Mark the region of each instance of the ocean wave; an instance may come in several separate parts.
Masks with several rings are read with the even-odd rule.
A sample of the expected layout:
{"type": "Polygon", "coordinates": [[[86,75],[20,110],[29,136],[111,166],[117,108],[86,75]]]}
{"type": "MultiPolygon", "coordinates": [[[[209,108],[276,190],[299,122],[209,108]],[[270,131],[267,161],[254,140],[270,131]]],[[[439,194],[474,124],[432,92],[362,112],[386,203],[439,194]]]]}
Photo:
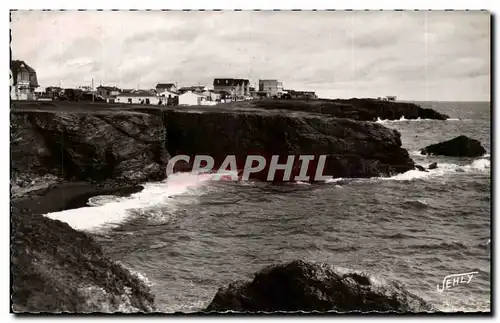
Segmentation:
{"type": "Polygon", "coordinates": [[[329,183],[338,185],[339,183],[362,182],[368,180],[372,181],[375,180],[384,180],[407,181],[418,179],[425,179],[442,176],[455,173],[485,173],[490,171],[490,160],[486,158],[475,159],[471,164],[465,165],[461,165],[446,163],[438,163],[438,167],[435,169],[424,171],[417,170],[415,169],[389,177],[373,177],[368,179],[366,178],[335,178],[326,180],[325,183],[329,183]]]}
{"type": "Polygon", "coordinates": [[[407,119],[403,116],[399,119],[392,120],[388,119],[381,119],[378,116],[376,122],[379,123],[388,123],[401,122],[414,121],[418,121],[429,120],[427,119],[421,119],[420,117],[416,119],[407,119]]]}
{"type": "MultiPolygon", "coordinates": [[[[416,119],[407,119],[403,116],[399,119],[392,120],[388,119],[380,119],[380,117],[377,117],[377,119],[375,122],[384,124],[385,123],[405,122],[409,122],[426,121],[435,121],[435,119],[422,119],[419,117],[416,119]]],[[[449,118],[445,120],[438,120],[441,121],[471,121],[471,119],[451,118],[449,118]]]]}
{"type": "Polygon", "coordinates": [[[155,284],[149,280],[147,276],[146,276],[140,272],[134,270],[119,261],[115,261],[116,265],[117,264],[126,270],[133,276],[134,276],[144,283],[146,286],[151,287],[155,284]]]}
{"type": "Polygon", "coordinates": [[[412,156],[420,156],[425,157],[429,155],[427,155],[421,154],[421,151],[419,150],[413,150],[415,151],[411,151],[408,153],[412,156]]]}
{"type": "Polygon", "coordinates": [[[125,198],[117,196],[111,195],[103,195],[99,196],[89,197],[87,204],[90,206],[101,206],[110,203],[114,202],[118,202],[124,199],[125,198]]]}
{"type": "Polygon", "coordinates": [[[417,179],[423,179],[446,175],[447,174],[466,172],[466,173],[473,172],[489,172],[490,166],[490,160],[483,158],[475,160],[470,164],[466,165],[461,165],[445,163],[438,163],[438,167],[435,169],[424,171],[414,170],[410,170],[404,173],[398,174],[394,176],[390,177],[379,177],[379,179],[405,181],[417,179]]]}
{"type": "Polygon", "coordinates": [[[461,118],[449,118],[444,121],[470,121],[473,119],[461,118]]]}
{"type": "Polygon", "coordinates": [[[95,230],[109,228],[118,226],[132,216],[145,213],[136,211],[139,210],[149,209],[159,206],[170,206],[175,207],[176,200],[170,197],[185,194],[196,195],[200,193],[200,189],[209,181],[213,178],[215,174],[178,173],[171,175],[166,181],[155,183],[146,183],[143,190],[128,197],[121,197],[99,196],[88,199],[91,206],[45,214],[49,218],[65,222],[75,229],[80,230],[95,230]]]}
{"type": "Polygon", "coordinates": [[[336,183],[343,182],[350,179],[345,178],[331,178],[333,179],[328,179],[324,182],[327,183],[336,183]]]}
{"type": "Polygon", "coordinates": [[[417,209],[422,209],[429,208],[429,206],[427,202],[423,200],[418,200],[418,199],[416,200],[408,200],[403,202],[403,204],[417,209]]]}

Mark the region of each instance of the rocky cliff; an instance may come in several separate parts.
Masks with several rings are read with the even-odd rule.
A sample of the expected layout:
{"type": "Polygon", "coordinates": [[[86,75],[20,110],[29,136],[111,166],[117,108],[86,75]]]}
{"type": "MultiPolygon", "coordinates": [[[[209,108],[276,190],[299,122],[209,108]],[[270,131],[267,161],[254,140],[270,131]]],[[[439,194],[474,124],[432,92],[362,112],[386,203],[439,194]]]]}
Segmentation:
{"type": "Polygon", "coordinates": [[[90,196],[106,194],[130,194],[141,189],[137,183],[165,178],[165,167],[168,160],[165,129],[161,118],[148,114],[117,111],[81,111],[77,109],[64,109],[60,111],[29,105],[22,109],[14,109],[11,114],[11,235],[12,309],[17,312],[149,312],[154,311],[154,298],[149,289],[136,275],[106,257],[97,243],[88,234],[72,229],[68,224],[46,218],[42,214],[85,205],[90,196]]]}
{"type": "MultiPolygon", "coordinates": [[[[222,163],[226,155],[236,155],[238,169],[242,169],[248,155],[260,155],[265,157],[266,165],[263,170],[252,175],[256,178],[266,179],[272,155],[280,155],[280,163],[285,163],[288,155],[296,156],[291,179],[300,173],[299,155],[311,155],[315,157],[308,168],[308,175],[314,179],[317,163],[321,154],[327,156],[323,174],[335,177],[368,177],[381,176],[404,172],[414,168],[414,164],[406,150],[401,148],[400,134],[396,130],[391,130],[375,123],[297,113],[293,114],[276,112],[272,113],[250,112],[213,112],[201,113],[176,110],[164,114],[168,140],[168,150],[172,156],[182,154],[192,156],[196,154],[204,154],[214,157],[216,168],[222,163]]],[[[276,181],[282,180],[284,171],[278,171],[276,181]]]]}
{"type": "MultiPolygon", "coordinates": [[[[169,155],[185,154],[191,156],[198,154],[209,155],[215,159],[215,167],[219,167],[228,155],[236,155],[238,169],[242,169],[248,155],[263,155],[266,160],[265,169],[250,176],[266,180],[272,154],[280,156],[279,163],[284,163],[290,154],[295,157],[291,180],[300,172],[299,155],[312,155],[315,159],[309,164],[307,175],[314,179],[320,154],[327,156],[322,175],[337,177],[363,177],[384,176],[407,171],[415,167],[406,150],[401,148],[400,134],[379,124],[298,111],[255,109],[228,109],[224,107],[163,109],[159,108],[143,108],[123,106],[123,110],[112,109],[105,105],[103,109],[92,110],[93,104],[85,113],[66,103],[55,103],[57,109],[19,109],[12,113],[11,128],[11,151],[13,178],[25,173],[51,174],[68,179],[96,181],[112,180],[116,182],[136,183],[164,178],[169,155]]],[[[282,181],[284,171],[278,171],[275,180],[282,181]]],[[[183,170],[191,168],[189,163],[183,170]]]]}
{"type": "Polygon", "coordinates": [[[66,180],[105,181],[125,182],[129,184],[161,179],[165,177],[165,167],[168,161],[168,154],[166,148],[166,133],[161,118],[149,114],[130,112],[111,111],[87,113],[75,111],[31,110],[19,110],[11,113],[11,171],[14,184],[23,187],[22,178],[52,175],[66,180]]]}
{"type": "MultiPolygon", "coordinates": [[[[103,312],[154,312],[154,297],[147,286],[139,277],[120,265],[110,260],[104,255],[100,246],[88,234],[72,229],[68,224],[35,214],[36,210],[25,208],[19,208],[21,204],[15,203],[12,207],[11,234],[12,310],[16,312],[61,312],[80,313],[103,312]]],[[[34,198],[30,204],[37,205],[39,198],[34,198]]]]}

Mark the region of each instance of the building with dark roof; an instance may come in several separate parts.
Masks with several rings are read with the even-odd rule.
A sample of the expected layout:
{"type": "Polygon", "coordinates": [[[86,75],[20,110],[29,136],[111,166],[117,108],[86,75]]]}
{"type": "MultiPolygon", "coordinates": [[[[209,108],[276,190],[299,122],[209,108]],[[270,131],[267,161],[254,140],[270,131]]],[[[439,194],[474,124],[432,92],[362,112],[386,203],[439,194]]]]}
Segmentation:
{"type": "Polygon", "coordinates": [[[97,87],[97,94],[105,98],[106,98],[109,96],[115,96],[121,93],[121,90],[118,88],[114,86],[104,86],[100,85],[102,86],[97,87]]]}
{"type": "Polygon", "coordinates": [[[23,61],[19,60],[13,60],[10,67],[11,83],[11,100],[35,100],[36,98],[35,93],[34,95],[35,90],[39,85],[37,79],[37,75],[35,70],[23,61]]]}
{"type": "Polygon", "coordinates": [[[198,93],[202,93],[206,91],[207,90],[207,86],[203,85],[198,85],[194,86],[185,86],[178,89],[178,93],[181,94],[188,92],[198,93]]]}
{"type": "Polygon", "coordinates": [[[250,96],[250,83],[248,79],[219,78],[215,78],[213,84],[214,88],[214,92],[221,93],[229,93],[232,98],[241,98],[245,97],[250,96]]]}
{"type": "Polygon", "coordinates": [[[175,84],[173,83],[158,83],[155,88],[158,93],[161,93],[165,91],[176,93],[177,92],[177,88],[175,84]]]}

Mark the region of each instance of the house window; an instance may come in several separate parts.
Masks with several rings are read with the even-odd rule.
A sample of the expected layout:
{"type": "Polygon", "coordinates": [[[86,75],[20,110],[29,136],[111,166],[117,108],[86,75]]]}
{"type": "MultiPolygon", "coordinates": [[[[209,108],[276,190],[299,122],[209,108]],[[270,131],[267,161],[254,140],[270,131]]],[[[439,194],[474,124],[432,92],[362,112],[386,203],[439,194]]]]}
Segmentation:
{"type": "Polygon", "coordinates": [[[23,72],[21,72],[20,75],[21,76],[17,79],[20,79],[20,81],[30,81],[29,73],[23,72]]]}
{"type": "Polygon", "coordinates": [[[150,99],[148,98],[146,98],[146,104],[150,104],[150,99]]]}
{"type": "Polygon", "coordinates": [[[131,104],[132,104],[132,98],[128,98],[128,103],[131,104]]]}

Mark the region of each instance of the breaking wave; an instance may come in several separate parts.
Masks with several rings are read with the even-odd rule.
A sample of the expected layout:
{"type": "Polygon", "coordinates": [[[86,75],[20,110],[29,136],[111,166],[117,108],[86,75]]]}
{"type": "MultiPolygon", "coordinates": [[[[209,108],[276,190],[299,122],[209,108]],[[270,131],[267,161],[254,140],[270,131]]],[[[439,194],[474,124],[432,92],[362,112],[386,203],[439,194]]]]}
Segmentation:
{"type": "Polygon", "coordinates": [[[435,169],[424,171],[420,171],[415,169],[389,177],[374,177],[369,179],[357,178],[337,178],[326,180],[325,183],[335,183],[333,184],[345,183],[355,181],[378,180],[384,180],[407,181],[418,179],[425,179],[442,176],[455,173],[480,173],[489,172],[490,168],[490,160],[486,158],[480,158],[467,165],[461,165],[446,163],[438,163],[438,167],[435,169]]]}
{"type": "Polygon", "coordinates": [[[410,170],[404,173],[398,174],[394,176],[386,178],[382,177],[379,179],[390,180],[399,180],[401,181],[417,179],[423,179],[446,175],[446,174],[457,173],[481,172],[485,172],[489,171],[490,167],[490,160],[483,158],[475,160],[470,164],[466,165],[461,165],[445,163],[439,163],[437,168],[435,169],[424,171],[414,170],[410,170]]]}
{"type": "Polygon", "coordinates": [[[89,199],[88,204],[91,206],[49,213],[45,215],[49,218],[62,221],[67,223],[76,230],[93,230],[117,226],[131,216],[145,213],[136,210],[147,210],[158,206],[169,207],[167,206],[175,207],[175,202],[172,197],[183,194],[187,194],[196,195],[204,185],[213,178],[215,174],[178,173],[171,175],[166,181],[155,183],[146,183],[143,190],[128,197],[104,196],[96,196],[89,199]]]}
{"type": "Polygon", "coordinates": [[[421,121],[426,119],[421,119],[420,117],[416,119],[407,119],[403,116],[399,119],[394,120],[386,119],[381,119],[378,116],[376,122],[379,123],[389,123],[398,122],[415,121],[421,121]]]}
{"type": "MultiPolygon", "coordinates": [[[[380,117],[377,118],[376,122],[379,123],[388,123],[403,122],[407,122],[426,121],[437,121],[434,119],[422,119],[419,117],[416,119],[407,119],[403,116],[399,119],[392,120],[388,119],[380,119],[380,117]]],[[[445,120],[438,120],[441,121],[470,121],[471,119],[450,118],[449,118],[445,120]]]]}

